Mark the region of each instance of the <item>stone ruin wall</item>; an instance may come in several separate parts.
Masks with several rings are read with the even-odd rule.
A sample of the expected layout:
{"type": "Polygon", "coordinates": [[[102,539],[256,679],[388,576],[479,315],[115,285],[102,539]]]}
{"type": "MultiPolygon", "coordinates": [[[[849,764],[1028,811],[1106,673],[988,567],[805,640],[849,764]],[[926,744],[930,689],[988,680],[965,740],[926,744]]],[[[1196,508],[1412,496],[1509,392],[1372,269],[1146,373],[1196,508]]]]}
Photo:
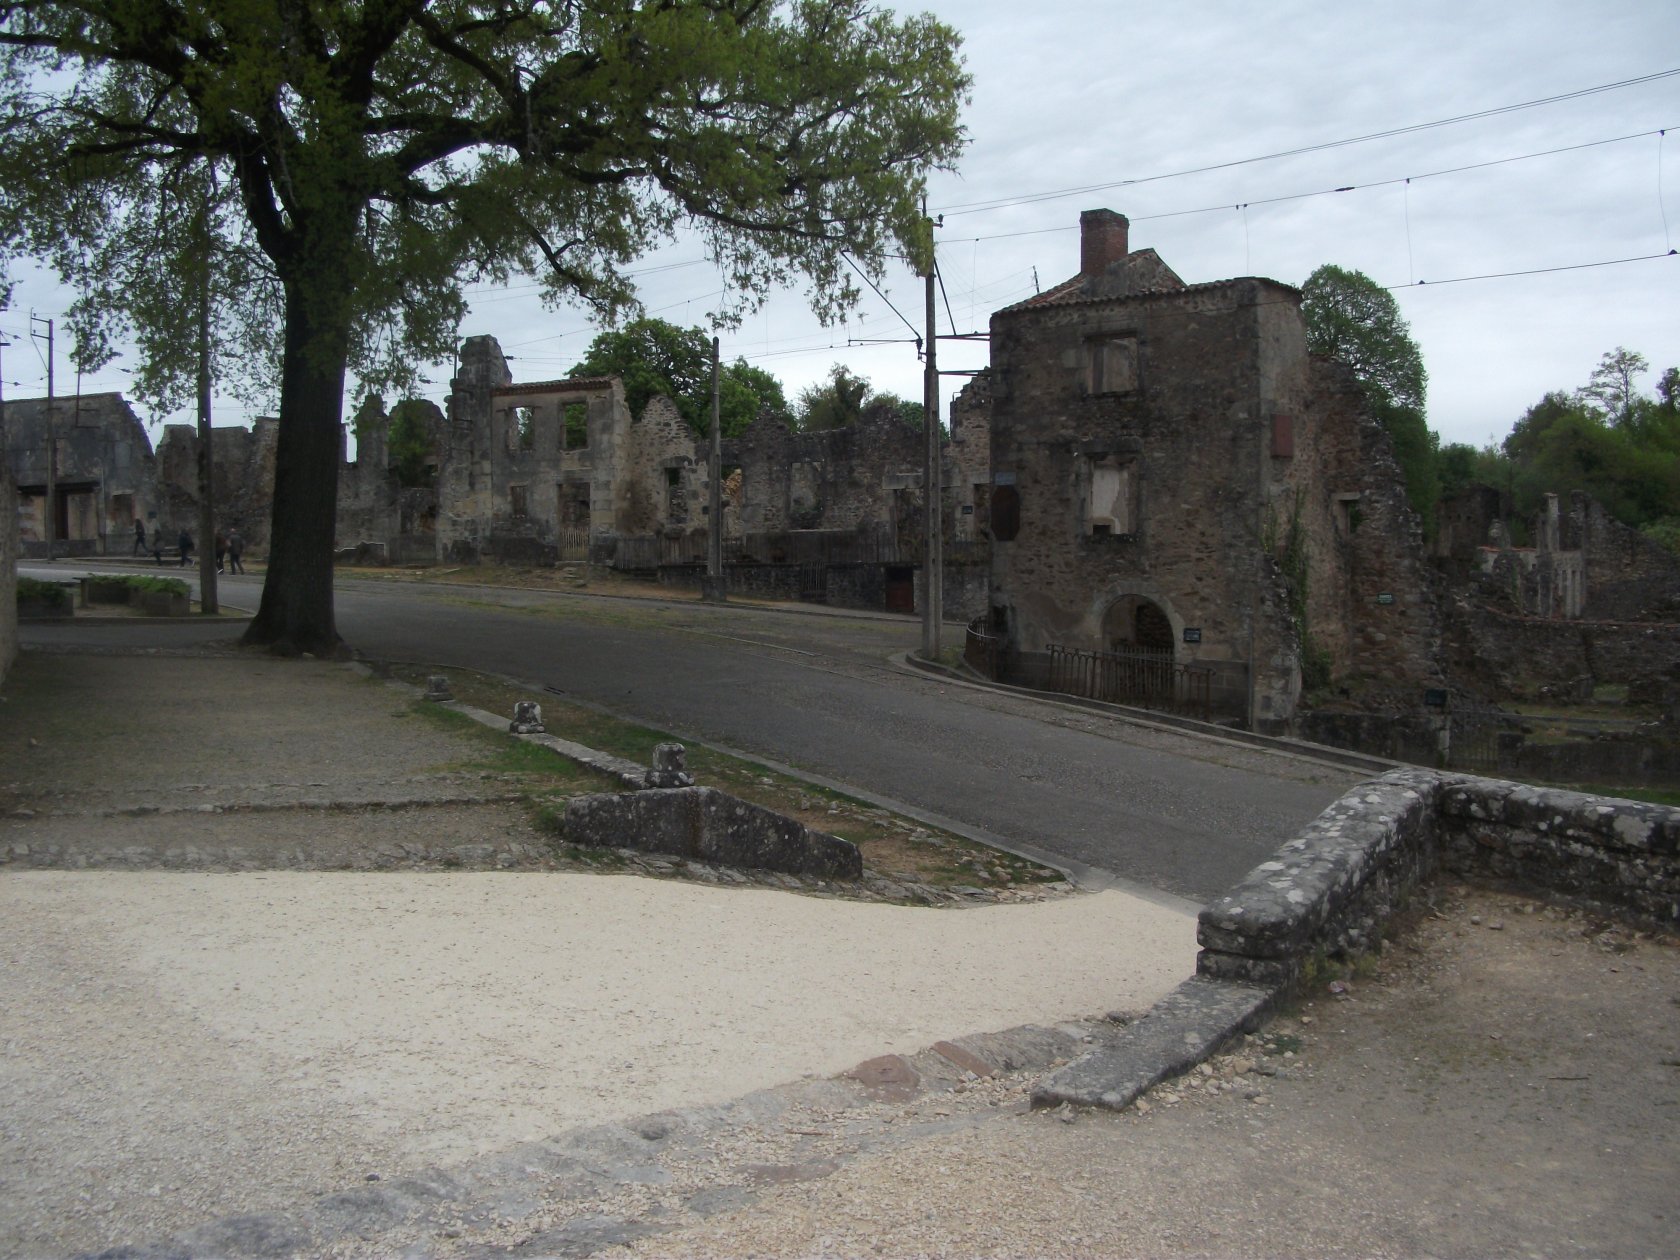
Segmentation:
{"type": "MultiPolygon", "coordinates": [[[[1404,480],[1385,429],[1366,410],[1363,391],[1346,365],[1314,356],[1306,361],[1310,381],[1296,439],[1296,469],[1289,488],[1297,490],[1309,548],[1308,623],[1314,644],[1330,652],[1333,679],[1356,679],[1380,691],[1411,692],[1443,683],[1439,663],[1442,616],[1437,577],[1427,558],[1421,523],[1406,498],[1404,480]]],[[[1280,511],[1276,535],[1281,539],[1287,522],[1280,511]]]]}
{"type": "Polygon", "coordinates": [[[990,418],[993,404],[991,373],[989,369],[975,375],[952,401],[950,407],[945,496],[950,509],[947,517],[952,539],[963,544],[989,541],[991,481],[990,418]]]}
{"type": "Polygon", "coordinates": [[[1644,534],[1613,519],[1598,501],[1576,492],[1566,519],[1566,544],[1580,549],[1582,555],[1586,593],[1583,616],[1594,619],[1680,622],[1680,557],[1644,534]]]}
{"type": "MultiPolygon", "coordinates": [[[[260,416],[251,428],[224,426],[211,429],[214,528],[221,530],[238,528],[250,553],[265,553],[270,533],[278,420],[260,416]]],[[[183,528],[199,544],[198,433],[195,424],[166,425],[156,453],[156,484],[157,522],[163,526],[165,543],[172,548],[183,528]]]]}
{"type": "MultiPolygon", "coordinates": [[[[57,532],[60,554],[131,554],[135,520],[149,521],[155,508],[156,465],[146,429],[120,393],[54,397],[51,409],[57,490],[65,509],[65,528],[57,532]]],[[[47,527],[45,490],[48,478],[48,399],[9,400],[5,405],[5,459],[20,495],[15,519],[21,551],[45,550],[47,527]]]]}
{"type": "Polygon", "coordinates": [[[1177,660],[1246,665],[1252,647],[1263,669],[1270,716],[1286,716],[1293,702],[1293,647],[1274,574],[1264,560],[1261,533],[1269,481],[1261,466],[1270,428],[1262,413],[1255,281],[1178,292],[1003,312],[993,318],[993,466],[1000,476],[1014,475],[1020,502],[1020,538],[994,548],[992,598],[1013,603],[1018,648],[1037,653],[1053,642],[1079,647],[1106,647],[1104,618],[1118,601],[1136,595],[1157,604],[1171,623],[1177,660]],[[1135,461],[1135,532],[1096,536],[1085,530],[1086,461],[1094,455],[1135,461]],[[1103,336],[1136,337],[1136,389],[1129,392],[1090,394],[1085,384],[1087,342],[1103,336]],[[1200,644],[1183,644],[1186,626],[1201,630],[1200,644]]]}
{"type": "Polygon", "coordinates": [[[0,685],[4,681],[18,653],[18,627],[16,599],[17,565],[20,553],[19,532],[19,508],[15,485],[8,464],[0,459],[0,685]]]}

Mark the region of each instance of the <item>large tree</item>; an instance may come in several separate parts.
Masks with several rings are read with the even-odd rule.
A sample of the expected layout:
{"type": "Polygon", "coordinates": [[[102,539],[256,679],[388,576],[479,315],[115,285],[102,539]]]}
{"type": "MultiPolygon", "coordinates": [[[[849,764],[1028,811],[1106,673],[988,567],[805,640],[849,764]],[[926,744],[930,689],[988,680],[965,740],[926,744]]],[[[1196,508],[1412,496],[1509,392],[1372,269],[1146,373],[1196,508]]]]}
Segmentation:
{"type": "MultiPolygon", "coordinates": [[[[701,329],[680,327],[656,318],[642,318],[598,334],[583,357],[569,371],[571,377],[617,375],[622,379],[630,412],[638,417],[652,397],[669,397],[697,435],[709,436],[711,409],[711,340],[701,329]]],[[[719,408],[724,436],[737,436],[767,407],[778,414],[786,411],[785,391],[774,376],[739,359],[719,364],[719,408]]]]}
{"type": "Polygon", "coordinates": [[[1327,264],[1316,269],[1302,287],[1302,308],[1309,350],[1346,361],[1365,388],[1370,409],[1389,434],[1406,483],[1408,500],[1430,531],[1441,486],[1436,460],[1438,440],[1426,421],[1427,376],[1420,351],[1393,296],[1365,274],[1327,264]]]}
{"type": "MultiPolygon", "coordinates": [[[[372,389],[405,384],[412,363],[445,357],[463,307],[461,284],[539,273],[552,301],[581,298],[609,317],[634,300],[626,267],[645,250],[692,229],[723,271],[731,297],[720,318],[749,307],[773,287],[804,276],[817,312],[832,316],[857,299],[845,256],[877,275],[893,249],[925,258],[930,242],[917,202],[927,170],[955,161],[967,84],[953,31],[925,15],[902,20],[859,0],[0,0],[0,251],[49,259],[90,294],[123,269],[192,292],[206,256],[258,261],[260,275],[231,297],[247,327],[261,328],[263,301],[279,305],[279,429],[270,569],[248,640],[306,651],[335,648],[331,562],[342,398],[347,368],[372,389]],[[190,189],[220,176],[233,191],[236,208],[200,216],[216,244],[191,251],[183,234],[202,199],[190,189]]],[[[137,319],[143,337],[148,316],[114,290],[107,312],[137,319]]]]}

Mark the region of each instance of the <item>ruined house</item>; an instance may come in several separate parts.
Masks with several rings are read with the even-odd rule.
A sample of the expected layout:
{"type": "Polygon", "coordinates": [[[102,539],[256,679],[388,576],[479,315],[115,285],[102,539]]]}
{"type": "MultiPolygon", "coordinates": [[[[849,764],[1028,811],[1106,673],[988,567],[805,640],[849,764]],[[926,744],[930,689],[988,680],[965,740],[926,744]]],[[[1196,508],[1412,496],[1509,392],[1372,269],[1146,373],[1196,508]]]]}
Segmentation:
{"type": "MultiPolygon", "coordinates": [[[[671,585],[697,585],[705,562],[710,510],[707,444],[693,433],[670,400],[655,397],[639,416],[631,415],[616,377],[515,382],[495,338],[481,335],[463,343],[440,452],[434,533],[438,560],[541,564],[583,560],[652,575],[671,585]]],[[[783,417],[763,414],[743,434],[722,443],[726,577],[730,589],[767,596],[912,611],[921,564],[923,435],[886,407],[867,409],[857,426],[810,433],[794,431],[783,417]]],[[[947,447],[946,481],[968,496],[986,464],[986,436],[971,429],[947,447]]],[[[982,607],[983,570],[959,553],[946,586],[948,605],[982,607]]],[[[960,519],[960,503],[947,499],[946,520],[960,519]]]]}
{"type": "Polygon", "coordinates": [[[1007,669],[1022,681],[1056,685],[1061,668],[1129,676],[1180,701],[1199,697],[1208,711],[1276,729],[1290,721],[1300,699],[1304,664],[1324,676],[1402,691],[1440,683],[1433,657],[1440,630],[1421,535],[1383,429],[1365,412],[1361,390],[1343,366],[1308,355],[1298,289],[1256,276],[1188,286],[1152,249],[1130,250],[1128,220],[1110,210],[1083,213],[1080,274],[992,316],[990,377],[991,491],[987,512],[992,546],[989,625],[1007,669]]]}
{"type": "Polygon", "coordinates": [[[57,555],[99,555],[132,552],[135,521],[153,522],[156,509],[156,479],[153,452],[143,424],[120,394],[104,393],[66,397],[6,401],[2,423],[6,461],[18,491],[17,525],[22,556],[46,556],[50,530],[57,555]]]}

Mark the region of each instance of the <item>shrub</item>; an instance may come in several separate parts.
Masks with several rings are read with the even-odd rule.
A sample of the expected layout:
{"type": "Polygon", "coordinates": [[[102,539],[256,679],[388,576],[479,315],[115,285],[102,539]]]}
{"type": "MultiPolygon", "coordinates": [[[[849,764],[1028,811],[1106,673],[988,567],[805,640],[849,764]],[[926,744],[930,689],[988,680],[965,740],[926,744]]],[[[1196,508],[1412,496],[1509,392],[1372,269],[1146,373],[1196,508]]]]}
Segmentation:
{"type": "Polygon", "coordinates": [[[188,595],[190,588],[184,580],[175,578],[163,578],[148,576],[130,576],[126,580],[130,587],[141,591],[183,595],[188,595]]]}
{"type": "Polygon", "coordinates": [[[27,577],[18,577],[17,582],[16,597],[19,604],[28,603],[37,603],[55,607],[67,606],[70,599],[68,589],[56,583],[27,577]]]}

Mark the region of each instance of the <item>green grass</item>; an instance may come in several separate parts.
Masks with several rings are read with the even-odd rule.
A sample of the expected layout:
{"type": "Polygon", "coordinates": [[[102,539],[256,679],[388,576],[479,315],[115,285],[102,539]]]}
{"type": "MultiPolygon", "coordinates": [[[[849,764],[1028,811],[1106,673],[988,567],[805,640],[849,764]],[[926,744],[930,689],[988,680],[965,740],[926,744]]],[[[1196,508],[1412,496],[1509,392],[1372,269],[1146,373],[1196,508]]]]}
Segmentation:
{"type": "MultiPolygon", "coordinates": [[[[890,878],[908,879],[932,886],[969,885],[982,887],[1025,886],[1062,879],[1060,872],[902,817],[858,799],[779,772],[755,762],[692,743],[687,748],[687,766],[696,781],[792,817],[816,829],[850,840],[862,849],[867,867],[890,878]]],[[[676,739],[669,733],[623,720],[546,693],[539,696],[506,680],[459,670],[449,672],[451,690],[459,701],[492,713],[511,715],[515,700],[538,698],[545,725],[551,734],[642,765],[650,764],[655,745],[676,739]]],[[[423,683],[432,670],[422,666],[397,665],[390,672],[408,682],[423,683]]],[[[564,760],[537,745],[510,740],[479,725],[484,734],[560,762],[564,760]]],[[[447,715],[446,721],[472,722],[454,711],[423,704],[420,711],[447,715]]],[[[552,814],[546,822],[539,805],[537,825],[554,825],[552,814]]],[[[582,790],[619,790],[616,783],[582,790]]]]}

